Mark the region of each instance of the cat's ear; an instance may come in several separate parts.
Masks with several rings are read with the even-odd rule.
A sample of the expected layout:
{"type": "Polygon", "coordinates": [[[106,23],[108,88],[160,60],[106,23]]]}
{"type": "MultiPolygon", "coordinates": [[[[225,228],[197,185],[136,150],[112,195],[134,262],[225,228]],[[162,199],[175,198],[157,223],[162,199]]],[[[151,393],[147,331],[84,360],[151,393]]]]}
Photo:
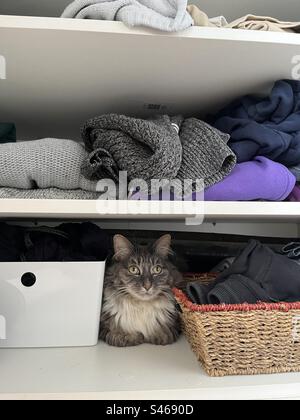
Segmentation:
{"type": "Polygon", "coordinates": [[[114,245],[114,251],[115,253],[114,257],[115,259],[120,261],[128,258],[131,254],[133,250],[133,246],[131,242],[128,239],[121,235],[115,235],[113,239],[114,245]]]}
{"type": "Polygon", "coordinates": [[[166,234],[157,240],[154,245],[154,249],[155,253],[164,258],[166,258],[171,252],[171,241],[172,239],[170,234],[166,234]]]}

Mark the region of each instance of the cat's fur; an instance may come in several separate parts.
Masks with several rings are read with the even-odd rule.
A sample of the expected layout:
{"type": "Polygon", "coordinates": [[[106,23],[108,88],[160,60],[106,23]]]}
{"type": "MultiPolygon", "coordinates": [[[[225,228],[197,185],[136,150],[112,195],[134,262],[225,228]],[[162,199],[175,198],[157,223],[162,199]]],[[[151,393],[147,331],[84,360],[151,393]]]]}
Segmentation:
{"type": "Polygon", "coordinates": [[[171,251],[171,235],[163,235],[151,248],[134,246],[128,239],[118,234],[114,238],[114,249],[115,253],[112,264],[107,270],[105,278],[103,304],[100,331],[100,338],[111,345],[121,347],[138,345],[144,343],[160,345],[167,345],[176,341],[179,335],[180,330],[178,313],[172,293],[172,289],[181,279],[181,275],[168,258],[171,251]],[[138,269],[138,274],[132,274],[130,270],[136,271],[138,269]],[[158,275],[154,270],[161,271],[158,275]]]}

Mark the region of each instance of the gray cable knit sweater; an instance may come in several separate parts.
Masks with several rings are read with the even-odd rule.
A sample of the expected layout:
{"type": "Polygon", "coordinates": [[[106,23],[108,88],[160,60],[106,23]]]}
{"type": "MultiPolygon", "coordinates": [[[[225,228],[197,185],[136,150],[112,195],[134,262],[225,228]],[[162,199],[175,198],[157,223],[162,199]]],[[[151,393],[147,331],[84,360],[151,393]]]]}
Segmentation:
{"type": "Polygon", "coordinates": [[[84,176],[93,180],[97,179],[110,178],[117,182],[119,178],[119,171],[127,171],[129,180],[136,179],[142,179],[148,183],[152,179],[171,179],[175,178],[180,168],[182,159],[182,146],[177,131],[172,124],[176,121],[167,116],[160,116],[153,120],[143,120],[115,114],[108,114],[87,121],[82,131],[82,136],[87,149],[91,153],[81,169],[84,176]]]}
{"type": "Polygon", "coordinates": [[[236,163],[236,157],[232,150],[227,146],[230,136],[221,132],[202,121],[195,118],[191,118],[183,121],[179,134],[183,150],[182,163],[176,178],[181,180],[190,179],[194,181],[198,179],[203,180],[205,189],[219,182],[230,174],[236,163]]]}
{"type": "Polygon", "coordinates": [[[82,172],[87,178],[94,179],[111,178],[117,181],[119,171],[128,171],[128,180],[137,179],[142,179],[150,185],[150,181],[154,179],[166,179],[170,181],[175,179],[196,181],[203,180],[205,188],[213,185],[229,175],[236,163],[236,156],[227,145],[230,136],[221,132],[202,121],[194,118],[184,120],[180,117],[173,117],[163,116],[151,121],[127,117],[120,115],[110,114],[89,120],[84,127],[82,133],[87,150],[91,153],[82,168],[82,172]]]}
{"type": "Polygon", "coordinates": [[[89,191],[96,191],[97,182],[91,181],[85,178],[81,173],[80,169],[84,161],[88,155],[83,146],[74,141],[61,139],[50,139],[48,138],[34,141],[0,144],[0,186],[21,189],[34,189],[38,188],[43,189],[53,187],[65,190],[74,190],[79,189],[89,191]]]}

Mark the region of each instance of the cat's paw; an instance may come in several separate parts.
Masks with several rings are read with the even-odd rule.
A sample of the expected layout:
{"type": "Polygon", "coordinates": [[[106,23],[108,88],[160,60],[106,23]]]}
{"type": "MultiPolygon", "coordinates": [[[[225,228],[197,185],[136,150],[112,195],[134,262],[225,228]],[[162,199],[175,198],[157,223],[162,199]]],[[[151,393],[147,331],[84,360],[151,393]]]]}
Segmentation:
{"type": "Polygon", "coordinates": [[[110,332],[105,336],[104,341],[109,345],[117,347],[126,347],[137,346],[142,344],[145,342],[143,334],[139,334],[139,333],[133,335],[129,334],[123,334],[110,332]]]}
{"type": "Polygon", "coordinates": [[[170,345],[176,342],[180,334],[178,330],[174,329],[172,329],[171,331],[158,333],[157,336],[152,338],[149,342],[151,344],[155,345],[159,345],[163,346],[170,345]]]}

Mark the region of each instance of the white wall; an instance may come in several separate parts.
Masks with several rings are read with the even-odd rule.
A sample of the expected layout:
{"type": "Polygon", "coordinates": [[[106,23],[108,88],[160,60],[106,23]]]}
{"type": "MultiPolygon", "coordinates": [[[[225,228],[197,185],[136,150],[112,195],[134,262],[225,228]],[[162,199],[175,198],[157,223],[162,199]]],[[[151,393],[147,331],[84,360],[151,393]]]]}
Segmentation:
{"type": "MultiPolygon", "coordinates": [[[[228,20],[232,20],[245,14],[250,13],[265,15],[271,15],[275,17],[289,20],[300,20],[300,13],[299,0],[189,0],[190,4],[196,4],[209,14],[210,16],[214,16],[222,14],[226,16],[228,20]]],[[[64,9],[72,0],[0,0],[0,13],[3,14],[29,15],[36,16],[59,16],[64,9]]]]}
{"type": "Polygon", "coordinates": [[[206,12],[210,17],[224,14],[228,20],[233,20],[246,14],[253,14],[265,16],[271,16],[287,20],[300,20],[300,7],[299,0],[190,0],[189,4],[196,4],[206,12]]]}

